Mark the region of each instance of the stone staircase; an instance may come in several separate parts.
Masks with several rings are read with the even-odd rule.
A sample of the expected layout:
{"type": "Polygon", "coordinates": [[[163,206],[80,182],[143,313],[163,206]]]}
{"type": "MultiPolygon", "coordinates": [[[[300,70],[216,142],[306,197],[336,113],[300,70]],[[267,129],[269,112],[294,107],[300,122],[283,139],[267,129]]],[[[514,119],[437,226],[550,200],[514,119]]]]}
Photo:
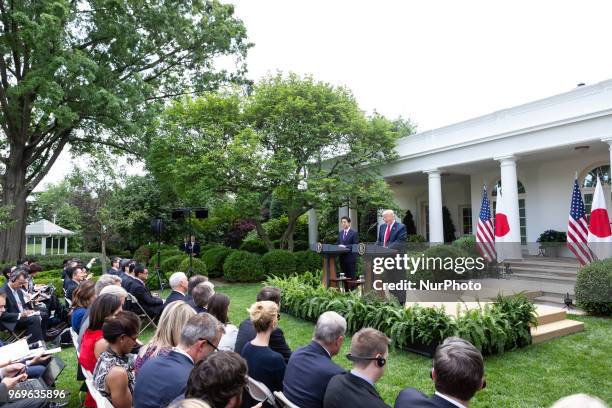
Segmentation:
{"type": "Polygon", "coordinates": [[[530,291],[534,293],[532,297],[535,303],[548,305],[563,306],[565,295],[569,293],[570,297],[575,301],[574,291],[579,265],[576,261],[570,258],[551,258],[535,256],[528,256],[521,260],[508,262],[512,273],[505,276],[511,280],[519,280],[528,283],[530,287],[530,291]]]}
{"type": "Polygon", "coordinates": [[[538,317],[537,316],[538,325],[531,328],[532,344],[536,344],[551,340],[556,338],[575,333],[580,332],[584,330],[584,322],[566,319],[566,310],[557,307],[542,305],[536,305],[538,317]]]}

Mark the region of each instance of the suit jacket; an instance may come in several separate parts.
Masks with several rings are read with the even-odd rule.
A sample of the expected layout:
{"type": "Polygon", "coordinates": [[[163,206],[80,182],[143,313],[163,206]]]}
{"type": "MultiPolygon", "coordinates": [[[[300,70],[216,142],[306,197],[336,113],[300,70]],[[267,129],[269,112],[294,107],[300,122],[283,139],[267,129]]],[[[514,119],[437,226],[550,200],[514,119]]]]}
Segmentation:
{"type": "Polygon", "coordinates": [[[134,408],[165,408],[177,397],[185,393],[189,376],[194,364],[188,356],[173,350],[167,355],[161,354],[146,361],[138,371],[137,379],[133,394],[133,400],[134,408]]]}
{"type": "Polygon", "coordinates": [[[196,306],[192,306],[197,314],[203,313],[207,313],[207,309],[206,307],[196,306]]]}
{"type": "Polygon", "coordinates": [[[64,287],[66,291],[66,298],[70,300],[72,300],[72,295],[74,291],[78,286],[79,284],[73,280],[71,279],[67,279],[69,280],[65,281],[64,287]]]}
{"type": "MultiPolygon", "coordinates": [[[[15,330],[19,317],[20,313],[14,295],[6,282],[0,289],[1,292],[5,294],[6,298],[6,310],[0,316],[0,323],[5,327],[10,330],[15,330]]],[[[25,302],[21,291],[17,291],[23,304],[25,307],[25,302]]]]}
{"type": "Polygon", "coordinates": [[[283,385],[283,393],[290,401],[301,408],[322,408],[326,388],[331,378],[338,374],[342,374],[346,371],[334,363],[328,353],[319,343],[312,341],[309,345],[299,348],[292,354],[286,367],[283,385]]]}
{"type": "Polygon", "coordinates": [[[132,295],[137,299],[139,303],[148,315],[152,317],[160,315],[163,305],[163,300],[160,298],[152,296],[150,290],[146,287],[144,283],[137,279],[132,279],[132,283],[131,287],[132,291],[132,295]]]}
{"type": "Polygon", "coordinates": [[[131,288],[134,278],[133,278],[129,275],[123,271],[121,271],[119,275],[119,276],[122,280],[121,285],[127,292],[132,293],[131,288]]]}
{"type": "Polygon", "coordinates": [[[326,389],[323,406],[325,408],[343,408],[347,407],[356,408],[391,408],[380,397],[374,386],[361,378],[349,373],[335,375],[330,381],[326,389]]]}
{"type": "Polygon", "coordinates": [[[107,272],[108,274],[120,276],[120,271],[112,267],[111,268],[107,270],[107,272]]]}
{"type": "MultiPolygon", "coordinates": [[[[406,242],[407,234],[405,225],[399,222],[395,221],[391,229],[389,237],[387,241],[387,248],[400,248],[401,244],[406,242]]],[[[379,232],[377,241],[377,245],[382,246],[384,245],[384,239],[386,232],[387,226],[388,225],[384,224],[379,227],[379,232]]]]}
{"type": "MultiPolygon", "coordinates": [[[[251,320],[247,318],[248,319],[243,320],[239,326],[236,342],[234,350],[238,352],[242,351],[246,343],[252,340],[256,337],[256,332],[251,320]]],[[[274,351],[281,354],[286,362],[288,361],[292,353],[291,350],[287,344],[283,333],[281,329],[278,327],[272,331],[269,344],[269,347],[274,351]]]]}
{"type": "Polygon", "coordinates": [[[175,301],[180,301],[178,300],[184,301],[185,299],[185,295],[177,291],[173,290],[168,296],[165,301],[164,304],[164,308],[171,303],[175,301]]]}
{"type": "Polygon", "coordinates": [[[413,388],[409,388],[400,392],[394,404],[394,408],[458,408],[454,405],[440,396],[434,394],[432,397],[428,397],[419,391],[413,388]]]}
{"type": "MultiPolygon", "coordinates": [[[[344,230],[340,230],[339,233],[337,243],[339,245],[344,245],[350,248],[352,244],[353,245],[359,243],[359,238],[357,232],[353,229],[350,228],[347,233],[346,239],[344,236],[344,230]]],[[[357,253],[350,253],[341,255],[340,259],[345,261],[356,262],[357,258],[357,253]]]]}
{"type": "MultiPolygon", "coordinates": [[[[193,244],[193,256],[197,256],[196,257],[200,255],[200,246],[199,242],[195,241],[193,244]]],[[[186,246],[185,251],[188,255],[192,250],[192,245],[191,241],[189,241],[186,246]]]]}

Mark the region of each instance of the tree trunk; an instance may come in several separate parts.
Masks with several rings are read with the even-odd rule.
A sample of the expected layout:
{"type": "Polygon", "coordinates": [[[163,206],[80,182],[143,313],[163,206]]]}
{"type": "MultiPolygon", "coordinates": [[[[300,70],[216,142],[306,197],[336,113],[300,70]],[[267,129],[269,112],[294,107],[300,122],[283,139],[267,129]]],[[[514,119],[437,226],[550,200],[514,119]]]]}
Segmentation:
{"type": "Polygon", "coordinates": [[[106,252],[106,239],[103,234],[101,237],[101,251],[102,255],[100,261],[101,266],[103,275],[105,272],[106,274],[106,257],[107,259],[106,252]]]}
{"type": "Polygon", "coordinates": [[[285,248],[291,252],[293,252],[294,248],[294,240],[293,238],[297,224],[298,219],[301,214],[297,212],[291,212],[290,210],[288,217],[288,223],[287,228],[284,232],[280,240],[280,244],[281,248],[285,248]]]}
{"type": "Polygon", "coordinates": [[[262,225],[260,221],[261,220],[256,219],[254,220],[256,229],[258,236],[262,239],[268,250],[273,250],[274,246],[268,235],[262,225]]]}
{"type": "Polygon", "coordinates": [[[23,149],[16,149],[12,146],[7,166],[2,181],[2,205],[7,206],[11,208],[10,218],[12,221],[0,233],[0,258],[2,262],[12,262],[16,261],[23,256],[25,247],[25,237],[26,199],[30,192],[25,185],[26,173],[26,169],[23,163],[23,149]]]}

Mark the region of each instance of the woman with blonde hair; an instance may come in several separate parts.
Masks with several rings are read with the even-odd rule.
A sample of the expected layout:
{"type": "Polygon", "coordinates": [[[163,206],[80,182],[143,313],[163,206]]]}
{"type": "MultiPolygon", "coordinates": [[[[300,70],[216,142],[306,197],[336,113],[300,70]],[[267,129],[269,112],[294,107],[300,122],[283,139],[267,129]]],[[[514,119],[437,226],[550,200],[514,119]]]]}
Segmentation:
{"type": "MultiPolygon", "coordinates": [[[[243,358],[247,361],[248,371],[248,375],[254,379],[263,383],[272,391],[282,391],[283,387],[283,381],[286,365],[282,355],[272,350],[269,346],[270,337],[272,332],[278,325],[278,321],[280,317],[278,305],[274,302],[270,301],[260,301],[252,305],[248,310],[252,322],[256,332],[256,337],[251,341],[246,343],[240,353],[243,358]]],[[[247,401],[248,406],[254,405],[256,401],[247,401]]],[[[247,399],[251,396],[246,395],[247,399]]]]}
{"type": "Polygon", "coordinates": [[[187,321],[196,314],[193,308],[188,304],[183,301],[174,301],[164,308],[159,320],[157,329],[153,337],[150,342],[141,348],[138,355],[135,360],[135,373],[137,374],[139,369],[147,360],[160,354],[167,354],[175,347],[179,344],[181,332],[187,321]]]}

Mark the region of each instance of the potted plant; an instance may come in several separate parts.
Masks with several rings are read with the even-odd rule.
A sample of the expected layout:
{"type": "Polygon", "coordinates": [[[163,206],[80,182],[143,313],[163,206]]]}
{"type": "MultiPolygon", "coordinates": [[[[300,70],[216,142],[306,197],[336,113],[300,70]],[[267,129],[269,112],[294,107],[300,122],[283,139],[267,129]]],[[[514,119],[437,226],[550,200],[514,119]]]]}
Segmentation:
{"type": "Polygon", "coordinates": [[[537,240],[539,244],[540,253],[544,256],[551,257],[557,257],[562,244],[566,242],[567,238],[565,232],[553,230],[546,230],[541,234],[537,240]]]}

